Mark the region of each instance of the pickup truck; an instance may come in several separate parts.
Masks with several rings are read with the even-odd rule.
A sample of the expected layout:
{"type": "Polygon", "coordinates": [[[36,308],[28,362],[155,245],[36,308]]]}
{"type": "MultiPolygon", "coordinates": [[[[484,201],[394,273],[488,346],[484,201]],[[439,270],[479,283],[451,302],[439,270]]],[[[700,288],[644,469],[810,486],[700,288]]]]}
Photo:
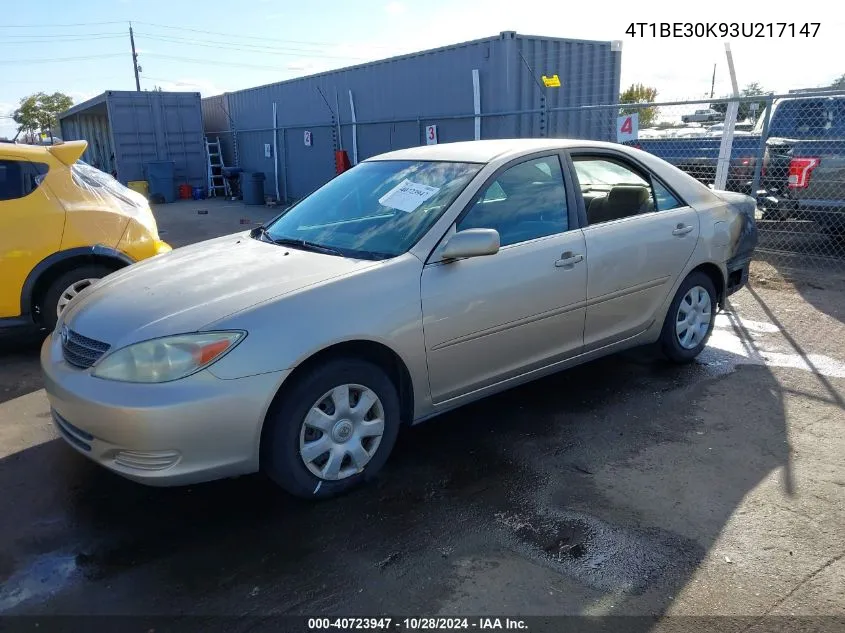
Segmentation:
{"type": "MultiPolygon", "coordinates": [[[[845,235],[845,96],[783,98],[774,102],[764,149],[760,186],[756,194],[766,219],[796,219],[813,220],[828,234],[838,236],[845,235]]],[[[630,143],[675,165],[706,184],[714,183],[721,137],[709,137],[641,139],[630,143]]],[[[726,189],[750,194],[761,138],[763,121],[761,117],[752,133],[737,133],[733,140],[726,189]]]]}
{"type": "Polygon", "coordinates": [[[761,185],[764,192],[760,198],[760,203],[771,219],[797,218],[815,221],[827,234],[838,236],[845,236],[845,97],[812,98],[783,100],[775,103],[763,163],[761,185]]]}
{"type": "Polygon", "coordinates": [[[724,120],[725,115],[713,109],[700,109],[702,110],[697,110],[692,114],[682,116],[682,122],[687,123],[697,122],[700,123],[706,123],[722,121],[724,120]]]}

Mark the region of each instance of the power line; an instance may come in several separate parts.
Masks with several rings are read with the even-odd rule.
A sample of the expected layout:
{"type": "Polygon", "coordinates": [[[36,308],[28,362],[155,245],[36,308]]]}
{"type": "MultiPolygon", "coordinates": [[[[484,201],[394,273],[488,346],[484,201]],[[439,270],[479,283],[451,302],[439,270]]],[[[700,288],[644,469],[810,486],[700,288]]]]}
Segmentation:
{"type": "MultiPolygon", "coordinates": [[[[4,80],[2,84],[44,84],[46,80],[42,79],[14,80],[4,80]]],[[[80,76],[68,77],[62,76],[59,80],[59,85],[63,82],[68,82],[83,81],[92,79],[91,75],[86,76],[80,76]]],[[[124,78],[126,76],[122,74],[120,75],[97,75],[96,80],[107,80],[124,78]]]]}
{"type": "MultiPolygon", "coordinates": [[[[161,24],[142,21],[132,21],[136,24],[141,24],[160,28],[199,33],[205,35],[217,35],[231,38],[261,40],[279,43],[287,43],[311,45],[324,46],[336,46],[338,42],[325,42],[294,40],[264,37],[213,31],[161,24]]],[[[385,46],[367,45],[373,48],[391,49],[392,47],[385,46]]]]}
{"type": "Polygon", "coordinates": [[[3,38],[51,39],[80,38],[95,36],[108,35],[118,36],[125,35],[125,32],[103,31],[104,32],[85,33],[77,32],[73,33],[53,34],[3,34],[3,38]]]}
{"type": "MultiPolygon", "coordinates": [[[[179,56],[166,55],[154,53],[143,53],[143,57],[148,57],[173,60],[191,63],[197,63],[209,65],[210,61],[207,59],[188,58],[179,56]]],[[[214,60],[213,65],[224,65],[236,67],[250,68],[268,70],[280,70],[279,66],[272,66],[251,64],[214,60]]]]}
{"type": "Polygon", "coordinates": [[[125,20],[121,21],[106,21],[77,23],[50,23],[28,24],[4,24],[0,25],[0,28],[38,28],[42,29],[47,28],[74,28],[84,26],[106,25],[115,24],[126,24],[125,20]]]}
{"type": "MultiPolygon", "coordinates": [[[[295,40],[270,37],[252,36],[241,33],[222,32],[156,23],[134,20],[133,23],[157,28],[196,33],[204,35],[215,35],[232,38],[280,43],[286,43],[316,46],[336,46],[338,42],[295,40]]],[[[59,23],[19,24],[0,24],[0,29],[14,29],[19,28],[23,29],[68,28],[74,28],[88,26],[127,24],[129,20],[121,20],[117,21],[109,21],[74,23],[63,24],[59,23]]],[[[54,37],[54,35],[35,34],[18,36],[10,35],[3,37],[42,37],[47,38],[54,37]]],[[[366,44],[370,48],[391,50],[395,47],[390,46],[366,44]]],[[[57,35],[77,35],[71,33],[57,35]]]]}
{"type": "Polygon", "coordinates": [[[54,63],[72,61],[120,57],[123,57],[126,53],[112,53],[106,54],[56,58],[44,58],[20,60],[0,60],[0,64],[9,64],[20,65],[46,63],[54,63]]]}
{"type": "Polygon", "coordinates": [[[174,35],[165,35],[149,33],[137,31],[138,35],[142,35],[157,40],[170,42],[203,45],[207,45],[211,44],[215,45],[244,47],[261,51],[272,50],[306,52],[320,52],[321,49],[311,49],[273,46],[266,44],[241,43],[228,41],[188,38],[174,35]]]}
{"type": "Polygon", "coordinates": [[[143,73],[139,76],[143,80],[149,80],[167,82],[172,83],[178,85],[185,82],[180,82],[176,80],[166,78],[154,77],[143,73]]]}
{"type": "Polygon", "coordinates": [[[175,38],[161,37],[145,33],[137,32],[137,35],[152,40],[176,44],[180,44],[210,48],[248,52],[257,52],[274,55],[293,57],[312,57],[347,60],[361,60],[365,58],[340,55],[332,55],[326,54],[317,50],[312,51],[301,49],[286,49],[270,47],[262,47],[247,44],[236,46],[223,42],[210,41],[202,42],[194,40],[188,40],[181,38],[175,38]],[[250,48],[243,48],[247,46],[250,48]]]}
{"type": "Polygon", "coordinates": [[[98,40],[117,39],[126,37],[125,33],[118,35],[90,36],[83,37],[60,38],[45,40],[39,40],[35,39],[31,40],[9,41],[0,41],[0,45],[21,45],[44,44],[52,44],[60,42],[86,42],[94,40],[98,40]]]}

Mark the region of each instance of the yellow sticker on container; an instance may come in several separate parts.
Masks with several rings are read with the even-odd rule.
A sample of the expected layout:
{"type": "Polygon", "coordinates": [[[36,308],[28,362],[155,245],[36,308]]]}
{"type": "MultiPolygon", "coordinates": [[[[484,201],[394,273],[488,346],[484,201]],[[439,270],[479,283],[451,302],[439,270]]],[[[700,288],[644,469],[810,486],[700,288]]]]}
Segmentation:
{"type": "Polygon", "coordinates": [[[555,74],[549,77],[545,75],[542,76],[542,80],[543,84],[547,87],[560,87],[561,83],[558,75],[555,74]]]}

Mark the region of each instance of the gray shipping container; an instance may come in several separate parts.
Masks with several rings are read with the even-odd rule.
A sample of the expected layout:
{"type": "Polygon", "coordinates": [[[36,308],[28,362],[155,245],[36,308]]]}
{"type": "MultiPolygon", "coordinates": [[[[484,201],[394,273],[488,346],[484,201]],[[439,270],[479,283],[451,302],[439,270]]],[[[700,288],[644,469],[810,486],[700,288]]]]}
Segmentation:
{"type": "Polygon", "coordinates": [[[234,144],[239,167],[268,174],[264,191],[290,200],[302,197],[335,176],[334,149],[346,149],[353,160],[353,131],[350,91],[354,102],[358,161],[390,150],[423,144],[426,125],[437,125],[438,143],[475,139],[475,107],[473,70],[478,69],[480,101],[480,138],[553,136],[612,140],[616,123],[611,109],[577,110],[578,106],[618,103],[622,51],[619,43],[525,36],[506,31],[496,36],[207,98],[203,108],[206,134],[234,144]],[[545,87],[540,77],[559,75],[561,88],[545,87]],[[272,109],[277,104],[277,122],[274,130],[272,109]],[[273,176],[278,169],[279,183],[273,176]]]}
{"type": "Polygon", "coordinates": [[[204,129],[215,133],[208,139],[212,141],[216,139],[220,141],[224,165],[233,166],[237,164],[237,158],[234,151],[233,137],[231,133],[231,128],[227,93],[214,96],[203,98],[201,102],[203,125],[204,129]]]}
{"type": "Polygon", "coordinates": [[[145,180],[144,166],[147,162],[159,160],[172,160],[175,164],[176,185],[186,183],[192,186],[206,186],[207,172],[203,134],[201,99],[198,92],[166,92],[108,91],[73,107],[58,116],[63,140],[86,139],[89,144],[83,158],[86,162],[114,176],[125,185],[128,181],[145,180]]]}

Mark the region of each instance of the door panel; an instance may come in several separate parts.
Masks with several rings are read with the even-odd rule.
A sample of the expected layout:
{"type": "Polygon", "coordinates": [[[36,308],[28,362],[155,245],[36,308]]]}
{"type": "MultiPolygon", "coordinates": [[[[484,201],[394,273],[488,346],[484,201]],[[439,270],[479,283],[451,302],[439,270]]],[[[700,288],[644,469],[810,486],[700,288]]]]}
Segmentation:
{"type": "Polygon", "coordinates": [[[23,158],[8,157],[0,160],[0,280],[0,317],[15,317],[21,315],[21,293],[24,282],[35,265],[59,249],[65,218],[64,209],[54,197],[49,195],[43,182],[48,166],[42,163],[33,163],[23,158]]]}
{"type": "Polygon", "coordinates": [[[696,211],[688,206],[675,209],[647,213],[584,228],[588,261],[587,306],[585,330],[585,350],[598,347],[629,337],[646,330],[692,254],[699,235],[699,220],[696,211]]]}
{"type": "Polygon", "coordinates": [[[587,281],[587,259],[564,263],[559,260],[586,253],[582,230],[574,230],[504,247],[494,255],[426,265],[420,282],[432,401],[438,403],[579,353],[582,347],[585,310],[584,305],[587,281]]]}
{"type": "Polygon", "coordinates": [[[571,152],[572,165],[585,208],[587,226],[584,231],[588,260],[588,276],[584,350],[589,351],[633,336],[646,330],[692,254],[699,235],[699,220],[696,211],[688,206],[652,174],[619,151],[584,151],[571,152]]]}

